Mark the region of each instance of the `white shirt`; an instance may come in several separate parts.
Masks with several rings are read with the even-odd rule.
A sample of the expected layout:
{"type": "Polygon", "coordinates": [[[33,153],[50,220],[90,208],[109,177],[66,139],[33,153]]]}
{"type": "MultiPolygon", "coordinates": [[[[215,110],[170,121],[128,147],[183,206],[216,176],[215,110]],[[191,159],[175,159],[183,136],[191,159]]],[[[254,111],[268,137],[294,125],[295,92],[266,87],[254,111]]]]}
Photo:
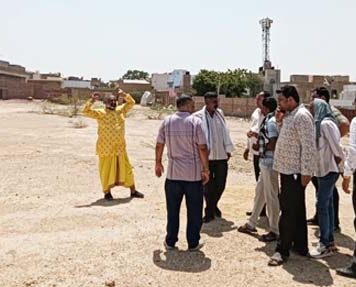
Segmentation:
{"type": "Polygon", "coordinates": [[[356,116],[352,121],[350,127],[350,135],[349,142],[350,144],[347,157],[345,163],[344,177],[345,176],[350,176],[355,172],[356,168],[356,116]]]}
{"type": "Polygon", "coordinates": [[[340,144],[340,132],[337,126],[331,119],[326,119],[321,122],[321,136],[319,139],[319,146],[317,146],[317,169],[315,173],[316,177],[323,177],[327,175],[331,172],[339,173],[341,171],[338,165],[335,160],[335,157],[340,157],[343,161],[344,157],[343,149],[340,144]]]}
{"type": "Polygon", "coordinates": [[[295,110],[286,114],[283,119],[282,125],[280,129],[275,151],[273,169],[282,174],[288,175],[299,174],[312,176],[315,172],[316,158],[316,148],[314,120],[309,111],[302,105],[299,105],[295,110]]]}
{"type": "MultiPolygon", "coordinates": [[[[261,125],[263,121],[264,117],[262,113],[260,108],[256,108],[251,117],[251,124],[250,131],[257,133],[258,133],[261,125]]],[[[252,152],[253,155],[259,155],[259,151],[256,151],[251,147],[258,142],[256,137],[250,137],[247,142],[247,146],[250,152],[252,152]]]]}
{"type": "Polygon", "coordinates": [[[223,132],[225,128],[221,120],[215,115],[211,116],[208,112],[207,115],[207,119],[209,124],[208,127],[210,130],[210,134],[212,138],[211,141],[210,151],[209,156],[209,160],[225,160],[228,158],[224,143],[224,132],[223,132]]]}

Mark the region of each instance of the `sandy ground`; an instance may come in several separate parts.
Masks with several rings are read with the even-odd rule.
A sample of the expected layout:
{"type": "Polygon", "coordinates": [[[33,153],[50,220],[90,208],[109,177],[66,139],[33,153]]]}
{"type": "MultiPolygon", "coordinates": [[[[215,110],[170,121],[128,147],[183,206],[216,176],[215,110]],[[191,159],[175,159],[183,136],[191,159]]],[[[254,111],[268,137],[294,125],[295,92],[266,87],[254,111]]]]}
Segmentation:
{"type": "MultiPolygon", "coordinates": [[[[74,130],[71,118],[40,114],[40,103],[15,101],[0,102],[0,286],[114,286],[170,286],[356,286],[356,281],[335,275],[335,269],[349,263],[354,244],[353,213],[349,195],[341,194],[340,211],[342,234],[336,235],[336,241],[340,248],[340,254],[325,260],[309,260],[293,255],[288,263],[281,267],[273,268],[267,267],[267,259],[273,252],[275,245],[262,243],[252,237],[236,232],[236,226],[244,223],[246,219],[245,212],[251,208],[255,185],[252,170],[252,163],[242,161],[242,154],[248,122],[237,119],[228,119],[233,139],[238,147],[230,163],[228,186],[221,203],[224,218],[203,226],[202,237],[206,244],[201,252],[193,253],[186,252],[185,230],[186,212],[182,207],[179,251],[166,253],[162,245],[165,234],[166,214],[163,187],[164,179],[155,178],[153,169],[155,137],[160,121],[148,119],[149,110],[137,106],[127,121],[127,134],[128,150],[135,172],[138,189],[147,194],[144,200],[129,200],[129,190],[117,187],[113,192],[116,199],[111,205],[103,202],[97,170],[97,159],[95,155],[96,122],[85,118],[88,127],[74,130]]],[[[309,187],[307,203],[309,217],[313,213],[315,201],[313,188],[309,187]]],[[[316,228],[309,227],[310,246],[316,240],[316,228]]],[[[258,233],[263,233],[267,223],[261,220],[258,233]]]]}

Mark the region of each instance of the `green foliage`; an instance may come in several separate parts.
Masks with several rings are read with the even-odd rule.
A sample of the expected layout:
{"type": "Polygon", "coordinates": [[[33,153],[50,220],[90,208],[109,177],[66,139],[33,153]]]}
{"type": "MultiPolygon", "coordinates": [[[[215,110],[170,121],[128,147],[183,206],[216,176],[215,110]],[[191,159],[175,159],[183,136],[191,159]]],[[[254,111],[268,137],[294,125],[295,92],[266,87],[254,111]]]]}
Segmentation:
{"type": "Polygon", "coordinates": [[[226,95],[226,97],[235,97],[254,96],[258,91],[262,89],[263,85],[262,80],[258,75],[251,72],[245,69],[237,69],[235,70],[229,70],[225,72],[221,72],[205,70],[201,70],[198,75],[194,78],[193,87],[197,92],[197,96],[203,96],[206,92],[211,91],[218,91],[222,94],[226,95]],[[247,90],[251,91],[247,95],[247,90]]]}
{"type": "Polygon", "coordinates": [[[123,76],[122,78],[124,79],[131,80],[149,80],[149,74],[147,72],[138,70],[128,70],[123,76]]]}

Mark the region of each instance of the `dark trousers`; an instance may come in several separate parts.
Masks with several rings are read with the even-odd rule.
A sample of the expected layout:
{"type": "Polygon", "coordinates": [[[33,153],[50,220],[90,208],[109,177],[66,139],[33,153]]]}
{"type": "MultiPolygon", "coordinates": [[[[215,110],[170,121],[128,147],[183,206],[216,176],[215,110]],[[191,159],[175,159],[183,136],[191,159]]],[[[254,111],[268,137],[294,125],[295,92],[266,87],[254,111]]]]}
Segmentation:
{"type": "MultiPolygon", "coordinates": [[[[340,224],[339,217],[339,194],[337,189],[335,185],[335,187],[333,191],[333,197],[334,215],[334,224],[335,228],[338,228],[340,224]]],[[[312,182],[315,188],[316,193],[318,192],[319,186],[318,182],[317,177],[313,177],[312,180],[312,182]]],[[[317,208],[314,217],[314,218],[318,223],[318,215],[317,208]]]]}
{"type": "MultiPolygon", "coordinates": [[[[253,157],[253,161],[255,176],[256,181],[257,183],[260,175],[259,159],[261,158],[257,155],[254,155],[253,157]]],[[[262,210],[260,214],[261,216],[265,216],[266,214],[266,205],[265,205],[262,210]]]]}
{"type": "Polygon", "coordinates": [[[280,252],[283,257],[289,257],[289,252],[291,248],[301,255],[306,255],[308,252],[308,241],[306,217],[305,194],[305,188],[301,184],[301,176],[299,173],[295,179],[294,175],[285,175],[281,174],[281,185],[280,202],[281,214],[279,224],[280,239],[277,245],[276,252],[280,252]]]}
{"type": "Polygon", "coordinates": [[[215,217],[215,210],[222,195],[225,189],[227,176],[228,172],[228,164],[227,160],[213,160],[209,162],[210,178],[208,183],[205,186],[204,191],[205,203],[206,201],[205,215],[208,217],[215,217]]]}
{"type": "Polygon", "coordinates": [[[253,157],[253,161],[255,176],[256,182],[258,181],[260,173],[259,161],[259,157],[258,155],[254,155],[253,157]]]}
{"type": "Polygon", "coordinates": [[[201,181],[197,182],[192,182],[172,180],[167,179],[165,183],[166,204],[167,210],[167,230],[166,243],[170,246],[174,246],[178,240],[180,207],[184,196],[185,196],[187,211],[187,218],[188,216],[186,235],[189,248],[194,248],[199,244],[200,236],[200,232],[202,225],[203,194],[203,186],[201,181]]]}

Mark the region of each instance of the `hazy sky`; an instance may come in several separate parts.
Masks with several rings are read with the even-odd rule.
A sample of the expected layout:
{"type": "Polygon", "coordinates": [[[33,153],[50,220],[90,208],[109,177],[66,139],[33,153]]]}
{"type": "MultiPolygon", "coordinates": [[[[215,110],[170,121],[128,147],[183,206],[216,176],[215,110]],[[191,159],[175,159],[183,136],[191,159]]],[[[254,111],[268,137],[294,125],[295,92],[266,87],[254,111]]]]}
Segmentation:
{"type": "Polygon", "coordinates": [[[140,1],[104,0],[99,1],[85,0],[0,0],[1,13],[0,22],[0,58],[17,64],[24,65],[28,70],[46,72],[61,72],[66,76],[101,77],[106,80],[117,79],[129,69],[141,69],[151,72],[164,72],[179,68],[187,69],[196,74],[201,68],[221,70],[231,69],[241,67],[256,71],[262,63],[261,30],[258,21],[267,16],[274,20],[271,32],[271,59],[273,64],[282,70],[282,78],[287,80],[290,74],[347,74],[356,81],[356,0],[271,0],[267,1],[257,0],[203,0],[144,0],[140,1]]]}

